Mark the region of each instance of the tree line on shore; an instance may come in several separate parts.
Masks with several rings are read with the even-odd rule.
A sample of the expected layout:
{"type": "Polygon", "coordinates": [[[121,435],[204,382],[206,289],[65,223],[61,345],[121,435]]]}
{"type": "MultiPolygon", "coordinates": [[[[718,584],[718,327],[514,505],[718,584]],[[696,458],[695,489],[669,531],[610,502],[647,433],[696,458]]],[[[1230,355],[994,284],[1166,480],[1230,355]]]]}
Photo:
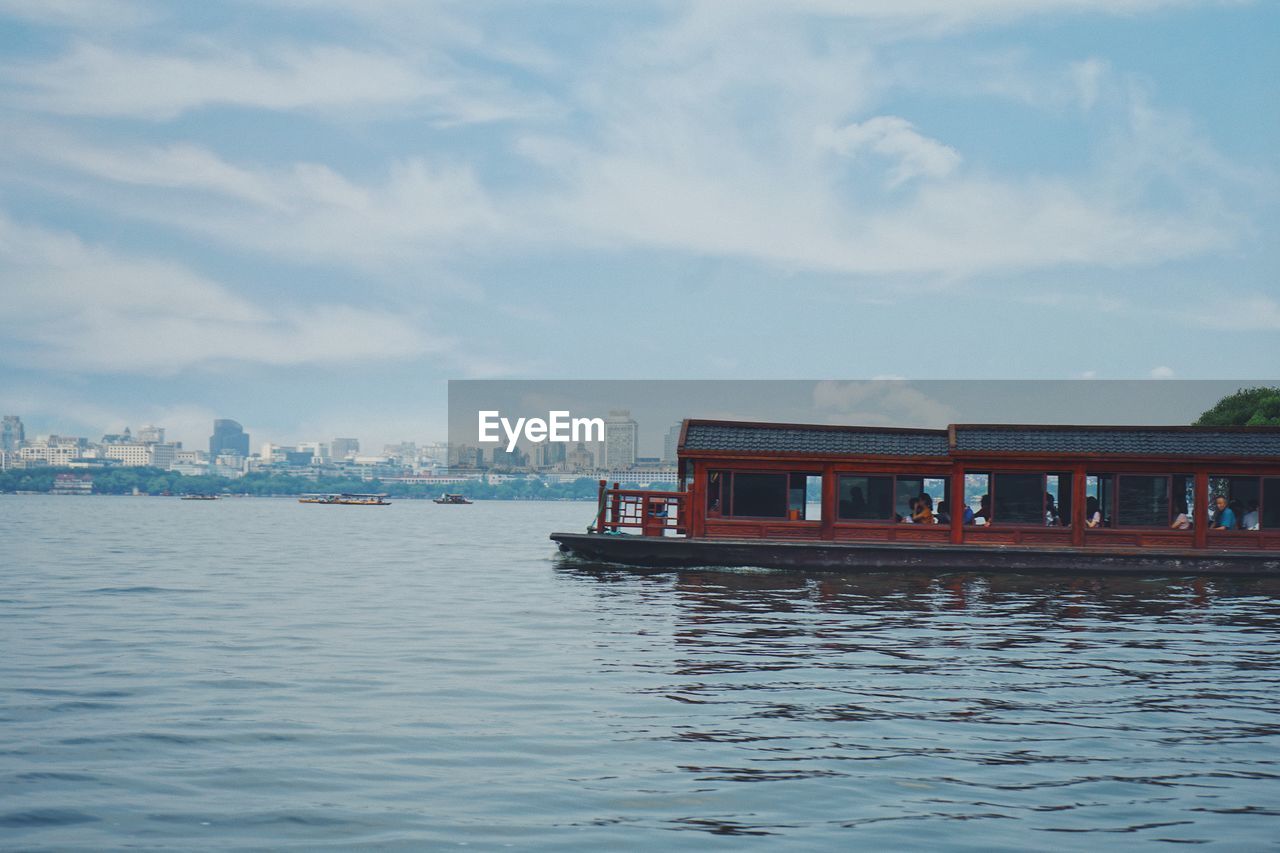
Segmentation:
{"type": "MultiPolygon", "coordinates": [[[[343,477],[322,477],[316,480],[274,473],[256,472],[234,479],[215,476],[191,476],[155,468],[124,468],[90,472],[57,467],[0,470],[0,493],[27,492],[47,493],[52,490],[57,474],[92,475],[94,494],[127,495],[137,493],[152,495],[201,495],[294,496],[309,493],[383,493],[402,499],[438,497],[444,490],[474,499],[513,500],[596,500],[598,480],[585,477],[568,483],[547,483],[534,479],[516,480],[493,484],[477,481],[466,481],[445,486],[399,483],[343,477]]],[[[626,484],[630,488],[647,488],[643,485],[626,484]]]]}

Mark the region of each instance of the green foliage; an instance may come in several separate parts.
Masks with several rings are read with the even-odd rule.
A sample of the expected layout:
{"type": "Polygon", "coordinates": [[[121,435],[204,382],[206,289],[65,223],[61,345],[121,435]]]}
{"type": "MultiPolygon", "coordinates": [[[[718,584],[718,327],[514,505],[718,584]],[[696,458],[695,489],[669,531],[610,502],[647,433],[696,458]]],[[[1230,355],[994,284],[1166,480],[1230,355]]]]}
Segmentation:
{"type": "Polygon", "coordinates": [[[1272,386],[1266,386],[1248,389],[1242,389],[1222,399],[1210,409],[1202,414],[1195,424],[1206,426],[1280,426],[1280,388],[1272,386]]]}
{"type": "MultiPolygon", "coordinates": [[[[49,492],[58,473],[92,474],[94,493],[121,495],[139,493],[151,495],[226,494],[261,496],[290,496],[309,493],[350,492],[384,492],[395,498],[435,498],[445,491],[462,494],[473,499],[507,500],[596,500],[598,481],[584,477],[570,483],[546,484],[536,479],[514,480],[496,484],[471,481],[443,486],[367,481],[352,477],[322,477],[316,480],[274,473],[256,472],[237,479],[208,476],[189,476],[153,468],[118,468],[102,471],[90,471],[46,467],[0,471],[0,492],[49,492]]],[[[672,488],[667,484],[651,484],[655,490],[672,488]]],[[[628,483],[627,488],[647,488],[628,483]]]]}

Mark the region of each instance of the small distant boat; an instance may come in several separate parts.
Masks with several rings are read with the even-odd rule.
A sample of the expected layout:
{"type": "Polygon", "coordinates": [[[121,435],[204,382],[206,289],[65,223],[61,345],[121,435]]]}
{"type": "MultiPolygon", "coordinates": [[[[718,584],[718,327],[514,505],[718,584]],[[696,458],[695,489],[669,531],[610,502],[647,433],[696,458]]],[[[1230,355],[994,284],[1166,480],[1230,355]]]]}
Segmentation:
{"type": "Polygon", "coordinates": [[[218,500],[218,496],[211,494],[189,494],[181,496],[181,500],[200,500],[205,501],[218,500]]]}
{"type": "Polygon", "coordinates": [[[473,502],[460,494],[451,494],[447,493],[441,495],[441,497],[433,499],[433,502],[437,504],[472,504],[473,502]]]}
{"type": "Polygon", "coordinates": [[[383,506],[390,505],[389,501],[385,500],[386,494],[358,493],[330,493],[326,494],[307,494],[299,498],[299,503],[345,505],[374,506],[383,506]]]}

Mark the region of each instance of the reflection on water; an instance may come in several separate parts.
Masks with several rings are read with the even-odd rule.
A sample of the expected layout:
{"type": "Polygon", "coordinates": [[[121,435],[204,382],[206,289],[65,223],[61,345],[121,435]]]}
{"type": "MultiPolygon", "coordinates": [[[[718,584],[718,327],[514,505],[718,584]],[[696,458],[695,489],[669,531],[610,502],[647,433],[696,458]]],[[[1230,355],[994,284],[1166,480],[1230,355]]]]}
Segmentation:
{"type": "MultiPolygon", "coordinates": [[[[932,574],[852,576],[751,571],[633,572],[566,558],[559,565],[564,577],[594,586],[608,606],[648,608],[665,596],[674,607],[665,680],[652,689],[690,716],[686,724],[659,723],[639,737],[705,746],[705,759],[679,765],[695,784],[717,792],[743,782],[782,783],[806,804],[798,812],[776,801],[781,784],[739,817],[699,828],[718,832],[800,834],[837,828],[870,830],[854,837],[886,844],[913,842],[982,846],[1060,846],[1064,841],[1026,833],[1122,833],[1176,842],[1262,844],[1280,831],[1280,768],[1275,748],[1280,730],[1280,580],[1123,578],[932,574]],[[993,824],[973,835],[949,825],[957,821],[993,824]]],[[[677,817],[672,828],[694,828],[677,817]]]]}
{"type": "Polygon", "coordinates": [[[593,505],[478,502],[465,508],[402,501],[375,510],[253,499],[201,502],[140,498],[0,498],[0,846],[22,848],[416,849],[445,847],[571,849],[702,847],[724,834],[737,846],[783,840],[801,849],[1059,849],[1163,840],[1257,850],[1279,836],[1280,581],[966,575],[847,576],[746,571],[633,572],[561,558],[546,533],[589,524],[593,505]]]}

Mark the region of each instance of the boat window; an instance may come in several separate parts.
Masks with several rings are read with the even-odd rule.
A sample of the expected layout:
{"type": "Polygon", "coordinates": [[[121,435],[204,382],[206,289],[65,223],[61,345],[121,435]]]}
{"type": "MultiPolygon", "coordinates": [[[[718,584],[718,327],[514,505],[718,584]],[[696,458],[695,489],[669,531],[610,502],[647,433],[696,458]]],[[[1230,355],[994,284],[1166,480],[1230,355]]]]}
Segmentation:
{"type": "Polygon", "coordinates": [[[1027,473],[995,473],[993,477],[992,504],[993,510],[993,520],[1003,524],[1009,523],[1014,524],[1043,525],[1045,521],[1045,478],[1043,474],[1027,473]]]}
{"type": "Polygon", "coordinates": [[[707,487],[707,515],[712,516],[720,516],[724,514],[723,498],[726,493],[724,485],[728,472],[712,470],[708,472],[707,487]]]}
{"type": "Polygon", "coordinates": [[[1266,478],[1263,482],[1263,492],[1260,522],[1261,529],[1271,530],[1280,529],[1280,478],[1266,478]]]}
{"type": "Polygon", "coordinates": [[[1217,512],[1216,499],[1220,496],[1225,497],[1235,518],[1234,529],[1249,529],[1258,524],[1258,514],[1262,497],[1261,492],[1262,478],[1254,476],[1209,476],[1209,515],[1212,527],[1217,525],[1217,512]]]}
{"type": "Polygon", "coordinates": [[[1086,526],[1095,526],[1090,523],[1095,512],[1101,517],[1097,527],[1110,527],[1115,514],[1115,493],[1114,474],[1088,474],[1086,478],[1086,526]]]}
{"type": "Polygon", "coordinates": [[[1170,515],[1170,525],[1181,512],[1185,512],[1188,521],[1194,520],[1195,501],[1194,476],[1189,474],[1175,475],[1172,478],[1171,497],[1172,503],[1170,515]]]}
{"type": "Polygon", "coordinates": [[[911,502],[923,495],[928,495],[931,499],[934,516],[940,512],[939,505],[947,501],[948,482],[946,478],[915,475],[897,475],[896,480],[896,493],[894,509],[895,516],[900,520],[912,517],[911,502]]]}
{"type": "Polygon", "coordinates": [[[965,490],[964,503],[975,514],[972,523],[986,524],[990,522],[990,518],[983,511],[983,498],[987,497],[987,509],[990,510],[990,473],[965,473],[965,490]]]}
{"type": "Polygon", "coordinates": [[[883,521],[893,520],[893,477],[886,476],[841,475],[838,480],[838,518],[844,520],[883,521]]]}
{"type": "Polygon", "coordinates": [[[789,518],[796,520],[821,520],[822,492],[822,475],[803,473],[792,473],[790,477],[789,502],[789,518]]]}
{"type": "Polygon", "coordinates": [[[1118,513],[1116,517],[1116,526],[1133,527],[1166,527],[1171,523],[1170,506],[1170,476],[1131,475],[1125,474],[1118,477],[1118,513]]]}
{"type": "Polygon", "coordinates": [[[1070,527],[1072,522],[1073,493],[1072,495],[1073,481],[1072,473],[1067,472],[1046,474],[1045,489],[1046,493],[1044,522],[1046,526],[1070,527]]]}
{"type": "Polygon", "coordinates": [[[769,518],[786,518],[788,503],[788,475],[784,473],[754,473],[734,472],[731,483],[731,496],[730,511],[732,515],[769,518]]]}

